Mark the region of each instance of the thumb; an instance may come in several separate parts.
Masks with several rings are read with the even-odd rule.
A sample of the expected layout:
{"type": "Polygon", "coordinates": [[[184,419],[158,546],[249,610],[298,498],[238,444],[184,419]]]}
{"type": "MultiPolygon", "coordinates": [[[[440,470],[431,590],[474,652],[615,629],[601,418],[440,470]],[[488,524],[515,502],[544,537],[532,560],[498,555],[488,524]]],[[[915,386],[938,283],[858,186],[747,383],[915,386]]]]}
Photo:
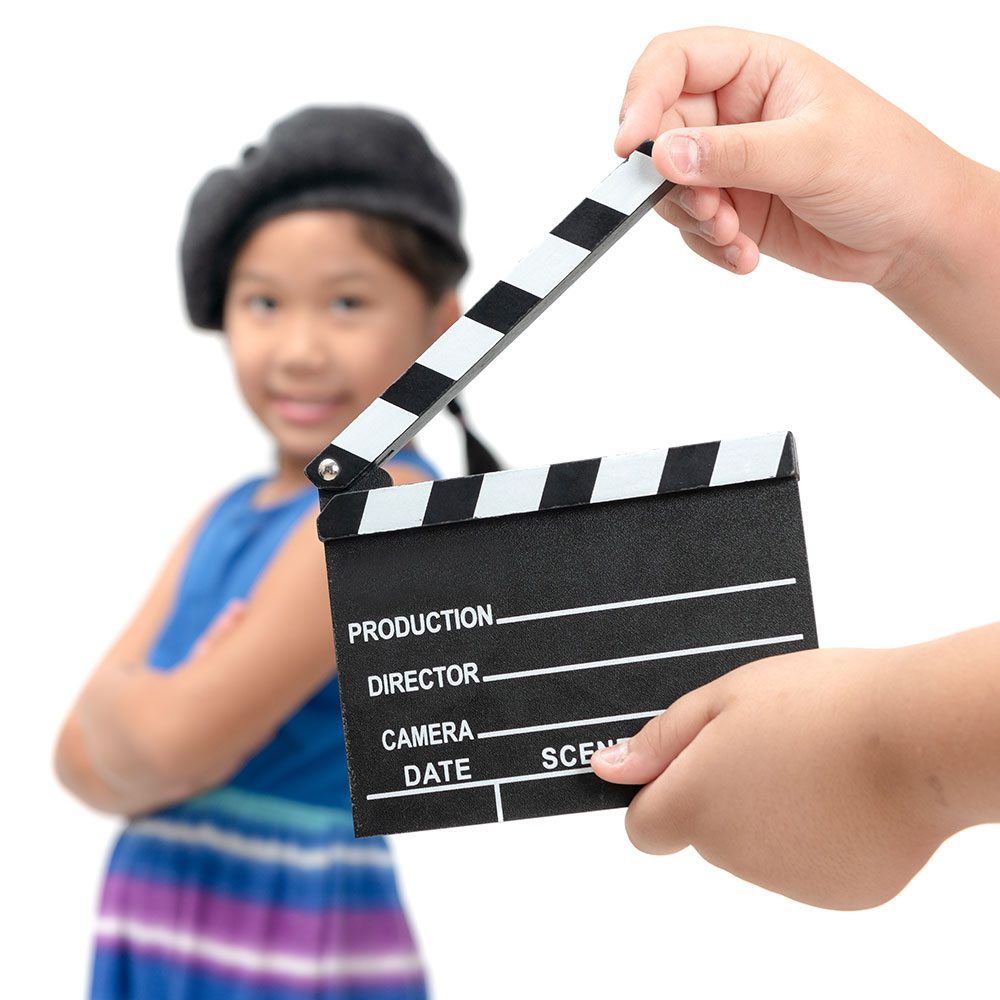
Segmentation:
{"type": "Polygon", "coordinates": [[[245,616],[246,604],[245,600],[238,598],[233,598],[225,607],[209,626],[194,646],[191,654],[192,658],[204,655],[218,645],[230,634],[232,633],[245,616]]]}
{"type": "Polygon", "coordinates": [[[734,187],[780,195],[796,194],[815,173],[818,165],[830,160],[816,129],[807,129],[795,116],[768,121],[695,128],[679,128],[666,131],[655,140],[652,152],[653,163],[661,174],[678,184],[711,187],[734,187]]]}
{"type": "Polygon", "coordinates": [[[665,712],[649,721],[634,737],[596,752],[591,758],[592,767],[599,777],[613,783],[644,785],[657,778],[681,752],[719,712],[714,691],[710,685],[688,693],[671,705],[665,712]]]}

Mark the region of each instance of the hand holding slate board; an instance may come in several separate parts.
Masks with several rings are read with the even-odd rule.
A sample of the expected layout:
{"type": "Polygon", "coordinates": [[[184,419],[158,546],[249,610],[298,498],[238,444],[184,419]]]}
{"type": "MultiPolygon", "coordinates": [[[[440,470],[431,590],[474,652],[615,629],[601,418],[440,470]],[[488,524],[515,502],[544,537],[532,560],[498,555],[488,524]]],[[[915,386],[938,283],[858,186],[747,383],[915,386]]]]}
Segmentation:
{"type": "Polygon", "coordinates": [[[747,661],[817,645],[798,493],[795,447],[790,432],[396,487],[378,466],[387,460],[673,186],[652,167],[648,142],[628,158],[525,259],[437,340],[402,377],[353,421],[306,469],[322,495],[318,531],[325,544],[355,829],[362,836],[626,806],[637,789],[604,783],[590,770],[589,757],[598,748],[630,736],[682,694],[747,661]]]}

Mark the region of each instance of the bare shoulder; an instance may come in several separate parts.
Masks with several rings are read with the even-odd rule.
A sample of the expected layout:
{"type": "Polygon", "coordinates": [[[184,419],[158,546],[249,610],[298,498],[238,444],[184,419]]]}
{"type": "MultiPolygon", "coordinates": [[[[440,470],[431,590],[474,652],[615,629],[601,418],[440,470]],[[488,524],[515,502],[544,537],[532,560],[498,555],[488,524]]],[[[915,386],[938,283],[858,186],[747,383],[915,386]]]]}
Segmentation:
{"type": "MultiPolygon", "coordinates": [[[[324,547],[317,534],[316,513],[314,509],[300,519],[261,578],[248,604],[247,611],[249,616],[269,619],[275,629],[285,633],[303,628],[322,635],[324,642],[328,641],[331,629],[326,565],[324,547]]],[[[405,485],[428,481],[428,477],[422,470],[407,463],[391,463],[385,467],[393,479],[394,485],[405,485]]]]}
{"type": "Polygon", "coordinates": [[[319,595],[326,601],[326,577],[324,549],[317,532],[316,511],[312,509],[298,520],[262,575],[249,603],[249,610],[253,611],[254,605],[277,602],[285,611],[289,611],[306,596],[319,595]]]}

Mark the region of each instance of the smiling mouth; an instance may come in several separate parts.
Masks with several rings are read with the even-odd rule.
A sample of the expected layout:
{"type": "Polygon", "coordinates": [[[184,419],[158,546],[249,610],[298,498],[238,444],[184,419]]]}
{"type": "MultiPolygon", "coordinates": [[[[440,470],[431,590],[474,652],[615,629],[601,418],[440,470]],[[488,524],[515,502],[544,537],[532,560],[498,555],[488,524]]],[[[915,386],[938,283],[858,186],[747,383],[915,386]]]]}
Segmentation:
{"type": "Polygon", "coordinates": [[[272,407],[282,419],[290,423],[302,426],[311,426],[327,422],[346,409],[346,396],[309,400],[273,394],[270,399],[272,407]]]}

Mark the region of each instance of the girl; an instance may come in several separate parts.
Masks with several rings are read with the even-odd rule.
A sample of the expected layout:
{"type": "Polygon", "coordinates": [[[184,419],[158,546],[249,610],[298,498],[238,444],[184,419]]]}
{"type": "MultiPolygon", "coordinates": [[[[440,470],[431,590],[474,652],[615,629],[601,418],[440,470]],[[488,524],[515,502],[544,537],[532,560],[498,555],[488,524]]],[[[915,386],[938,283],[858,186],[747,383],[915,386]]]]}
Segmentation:
{"type": "MultiPolygon", "coordinates": [[[[459,200],[453,179],[411,122],[389,112],[359,108],[312,108],[277,123],[264,145],[246,150],[239,166],[209,174],[191,201],[181,251],[187,309],[197,327],[224,330],[241,392],[276,443],[276,467],[270,476],[246,479],[208,507],[177,545],[146,600],[87,683],[64,724],[56,754],[56,769],[65,787],[95,808],[133,817],[113,850],[101,900],[91,996],[103,1000],[174,998],[413,998],[426,996],[421,964],[399,898],[386,842],[353,838],[323,554],[314,526],[319,504],[301,469],[460,315],[455,286],[468,265],[459,237],[459,200]]],[[[410,446],[387,467],[397,484],[434,478],[434,469],[410,446]]]]}

